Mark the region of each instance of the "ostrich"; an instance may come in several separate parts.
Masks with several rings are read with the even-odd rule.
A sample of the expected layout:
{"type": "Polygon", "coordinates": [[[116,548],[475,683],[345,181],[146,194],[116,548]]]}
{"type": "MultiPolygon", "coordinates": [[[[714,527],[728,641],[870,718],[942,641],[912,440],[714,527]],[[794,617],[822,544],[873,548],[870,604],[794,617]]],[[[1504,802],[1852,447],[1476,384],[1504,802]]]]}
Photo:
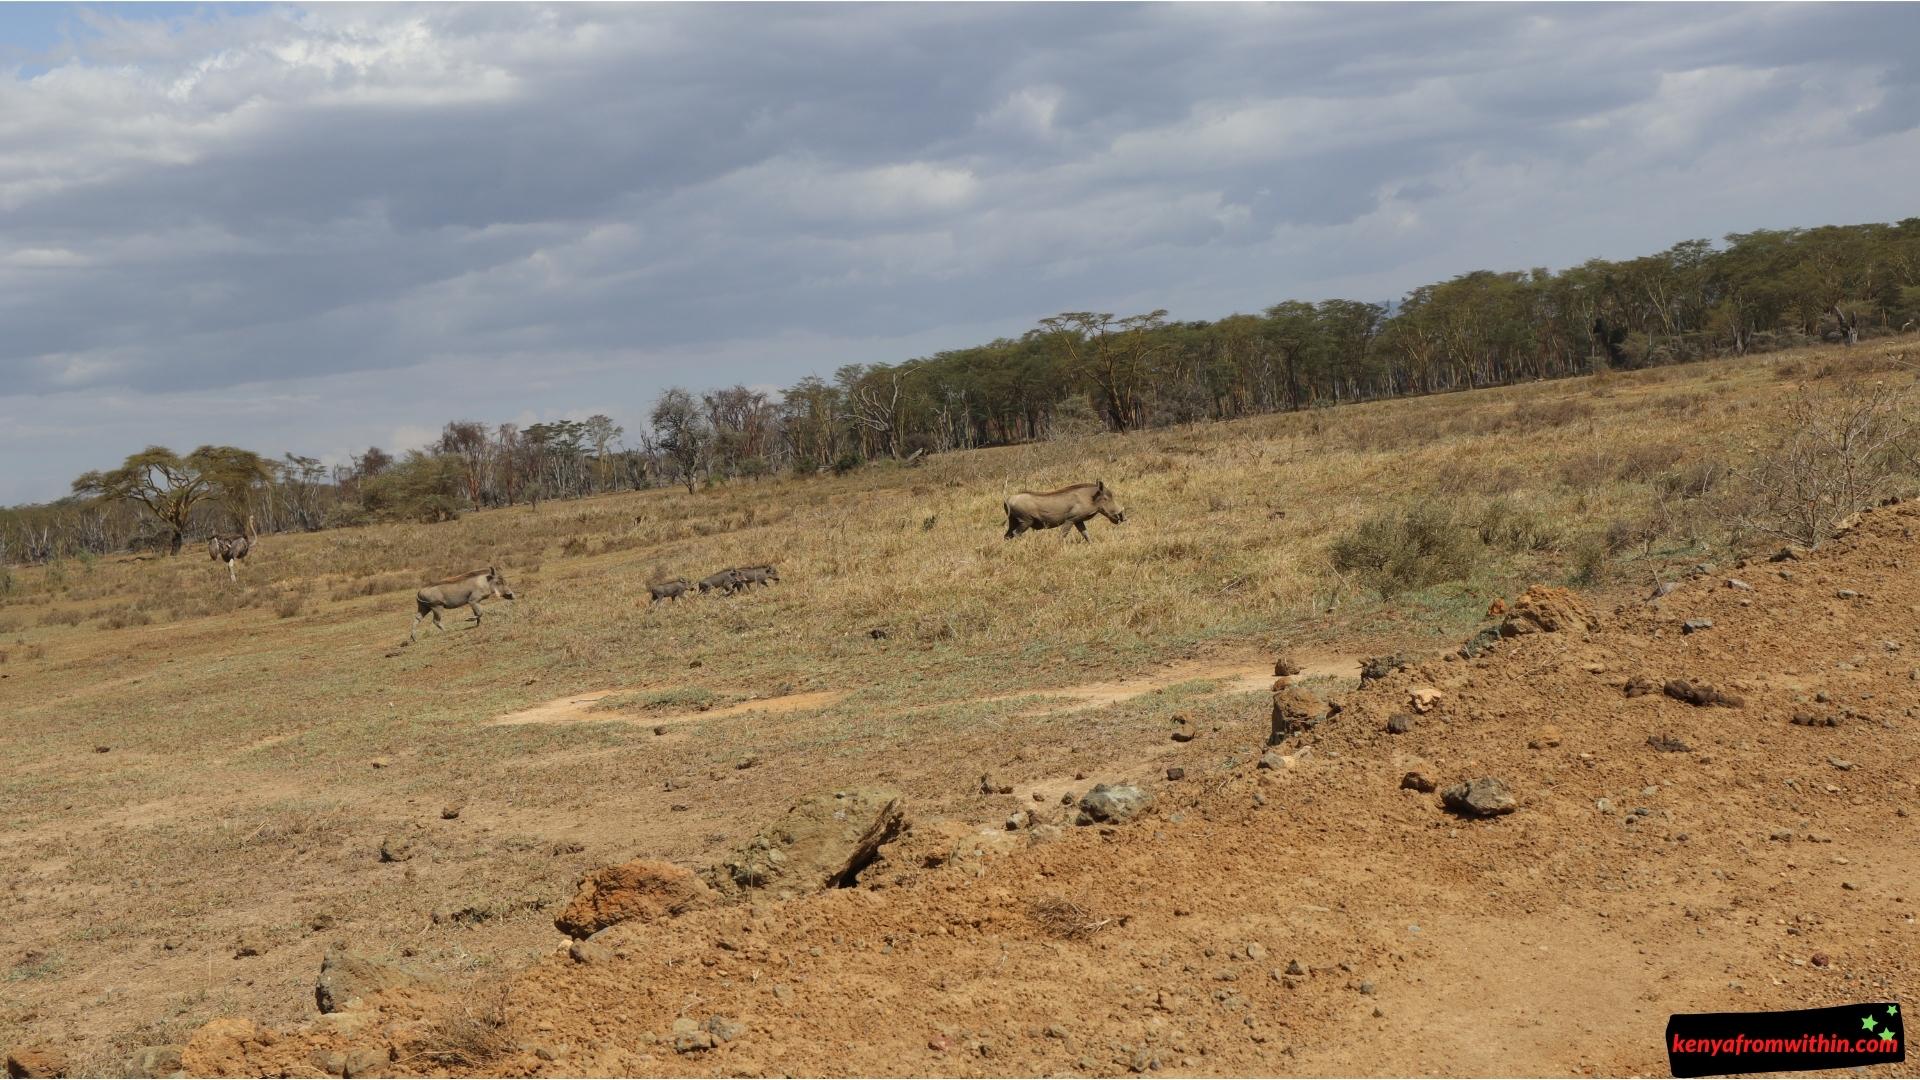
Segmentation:
{"type": "Polygon", "coordinates": [[[216,561],[225,561],[230,574],[230,580],[237,581],[236,564],[247,557],[257,539],[254,519],[251,513],[247,518],[245,531],[242,535],[226,536],[216,533],[210,538],[209,545],[210,558],[216,561]]]}

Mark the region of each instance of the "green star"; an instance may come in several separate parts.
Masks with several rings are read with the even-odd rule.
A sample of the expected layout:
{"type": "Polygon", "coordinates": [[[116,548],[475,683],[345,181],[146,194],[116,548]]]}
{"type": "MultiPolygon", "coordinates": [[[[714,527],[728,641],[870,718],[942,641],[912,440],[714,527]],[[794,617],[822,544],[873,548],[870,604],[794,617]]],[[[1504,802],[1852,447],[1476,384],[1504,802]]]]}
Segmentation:
{"type": "Polygon", "coordinates": [[[1889,1004],[1887,1008],[1887,1015],[1897,1015],[1899,1011],[1897,1004],[1889,1004]]]}
{"type": "Polygon", "coordinates": [[[1863,1029],[1869,1032],[1875,1031],[1876,1026],[1876,1022],[1873,1017],[1869,1016],[1862,1020],[1863,1029]]]}

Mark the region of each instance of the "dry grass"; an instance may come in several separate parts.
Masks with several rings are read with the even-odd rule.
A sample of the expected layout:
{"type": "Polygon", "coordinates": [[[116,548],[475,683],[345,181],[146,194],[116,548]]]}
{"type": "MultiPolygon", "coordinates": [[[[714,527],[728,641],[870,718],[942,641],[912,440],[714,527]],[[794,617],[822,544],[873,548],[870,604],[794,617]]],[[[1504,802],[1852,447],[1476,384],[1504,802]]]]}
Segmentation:
{"type": "Polygon", "coordinates": [[[1085,940],[1123,921],[1111,916],[1103,917],[1081,904],[1059,897],[1041,897],[1030,901],[1027,907],[1028,918],[1050,936],[1070,940],[1085,940]]]}
{"type": "MultiPolygon", "coordinates": [[[[10,930],[60,964],[10,984],[0,1002],[0,1046],[74,1030],[101,1048],[132,1045],[157,1017],[177,1029],[236,1010],[268,1023],[300,1018],[324,943],[335,934],[411,951],[410,964],[456,980],[549,950],[551,910],[585,869],[644,854],[699,865],[779,815],[805,788],[882,782],[905,790],[919,814],[1004,819],[976,791],[981,771],[1032,783],[1097,767],[1167,764],[1166,710],[1177,706],[1199,725],[1259,719],[1248,693],[1163,688],[1101,705],[1043,691],[1107,682],[1214,655],[1271,657],[1276,646],[1375,651],[1461,640],[1493,598],[1538,580],[1628,583],[1726,554],[1714,502],[1735,490],[1724,478],[1773,440],[1787,400],[1773,360],[1749,359],[1133,434],[1100,435],[868,467],[841,476],[761,479],[697,493],[663,490],[470,514],[455,522],[264,537],[235,582],[205,556],[13,567],[0,601],[7,724],[0,727],[0,871],[14,887],[10,930]],[[1335,568],[1333,543],[1370,518],[1426,508],[1455,523],[1470,559],[1385,601],[1335,568]],[[1049,533],[1002,541],[1004,495],[1099,478],[1119,493],[1128,523],[1091,522],[1092,544],[1049,533]],[[404,646],[417,585],[489,563],[500,568],[521,599],[404,646]],[[780,585],[646,607],[646,582],[768,561],[780,567],[780,585]],[[566,722],[496,726],[496,718],[574,695],[611,691],[607,706],[670,721],[614,724],[582,707],[566,722]],[[834,703],[779,713],[710,706],[824,691],[834,703]],[[471,925],[431,919],[437,908],[509,901],[512,913],[471,925]],[[397,864],[377,859],[386,837],[412,837],[418,855],[397,864]],[[259,935],[260,958],[235,958],[240,934],[259,935]]],[[[1896,380],[1895,344],[1786,357],[1810,370],[1856,363],[1896,380]]],[[[446,1041],[450,1055],[487,1051],[472,1032],[446,1041]]]]}

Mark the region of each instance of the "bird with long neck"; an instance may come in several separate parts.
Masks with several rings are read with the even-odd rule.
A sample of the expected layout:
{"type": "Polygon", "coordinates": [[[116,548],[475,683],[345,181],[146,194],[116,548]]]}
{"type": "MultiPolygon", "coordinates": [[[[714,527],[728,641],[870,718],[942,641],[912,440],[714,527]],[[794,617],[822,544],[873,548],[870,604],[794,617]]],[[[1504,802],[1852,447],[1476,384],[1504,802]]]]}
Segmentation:
{"type": "Polygon", "coordinates": [[[243,534],[230,536],[214,533],[209,542],[210,556],[214,561],[225,561],[230,574],[230,580],[237,581],[236,565],[247,557],[257,541],[257,534],[254,516],[249,513],[243,534]]]}

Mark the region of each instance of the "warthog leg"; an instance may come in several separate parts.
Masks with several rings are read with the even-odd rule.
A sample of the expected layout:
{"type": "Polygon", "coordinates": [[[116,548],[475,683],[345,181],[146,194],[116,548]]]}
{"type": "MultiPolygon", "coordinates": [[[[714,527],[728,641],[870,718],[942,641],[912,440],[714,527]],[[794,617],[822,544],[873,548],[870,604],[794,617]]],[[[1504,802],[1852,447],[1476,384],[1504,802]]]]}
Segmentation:
{"type": "Polygon", "coordinates": [[[1079,537],[1084,541],[1091,543],[1090,537],[1087,531],[1084,520],[1077,520],[1073,522],[1074,527],[1078,532],[1079,537]]]}

